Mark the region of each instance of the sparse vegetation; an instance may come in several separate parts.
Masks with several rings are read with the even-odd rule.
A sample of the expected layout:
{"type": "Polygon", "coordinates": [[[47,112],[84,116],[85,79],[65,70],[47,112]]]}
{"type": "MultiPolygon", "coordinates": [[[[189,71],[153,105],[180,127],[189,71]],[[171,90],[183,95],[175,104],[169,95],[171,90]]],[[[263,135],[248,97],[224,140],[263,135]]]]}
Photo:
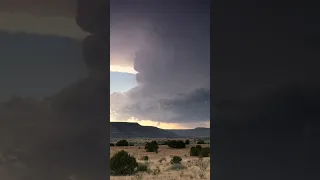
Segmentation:
{"type": "Polygon", "coordinates": [[[196,143],[199,144],[205,144],[204,140],[200,140],[196,143]]]}
{"type": "Polygon", "coordinates": [[[115,144],[114,143],[110,143],[110,146],[115,146],[115,144]]]}
{"type": "Polygon", "coordinates": [[[210,148],[208,147],[204,147],[206,148],[202,148],[202,150],[200,152],[199,156],[202,157],[209,157],[210,155],[210,148]]]}
{"type": "Polygon", "coordinates": [[[191,142],[187,139],[185,142],[186,145],[189,145],[190,143],[191,142]]]}
{"type": "Polygon", "coordinates": [[[142,160],[147,161],[148,161],[149,157],[148,159],[148,156],[144,156],[143,155],[142,160]]]}
{"type": "Polygon", "coordinates": [[[154,141],[146,143],[145,148],[147,152],[156,152],[157,154],[159,147],[156,141],[154,141]]]}
{"type": "Polygon", "coordinates": [[[135,170],[138,166],[138,164],[135,158],[136,157],[131,156],[128,152],[122,150],[118,152],[110,159],[110,171],[112,175],[129,175],[133,174],[135,170]]]}
{"type": "Polygon", "coordinates": [[[191,147],[190,150],[190,156],[199,156],[202,148],[200,145],[200,147],[198,146],[194,147],[191,147]]]}
{"type": "Polygon", "coordinates": [[[128,146],[129,144],[127,140],[121,140],[117,142],[116,145],[117,146],[128,146]]]}
{"type": "Polygon", "coordinates": [[[170,163],[173,164],[180,164],[182,160],[182,158],[178,156],[174,156],[171,160],[170,163]]]}
{"type": "Polygon", "coordinates": [[[146,163],[138,163],[138,164],[136,172],[147,172],[149,169],[148,164],[146,163]]]}
{"type": "Polygon", "coordinates": [[[180,140],[176,141],[178,140],[170,140],[172,141],[167,141],[167,145],[171,148],[175,148],[179,149],[182,148],[186,148],[186,146],[184,142],[180,140]]]}
{"type": "MultiPolygon", "coordinates": [[[[172,148],[167,145],[158,145],[162,142],[169,142],[171,139],[153,139],[139,138],[134,139],[136,140],[128,139],[126,140],[135,144],[135,147],[127,146],[119,147],[117,146],[111,147],[110,158],[120,151],[124,150],[132,156],[137,157],[137,165],[132,174],[128,174],[123,177],[119,176],[115,176],[113,172],[110,178],[112,180],[136,179],[142,180],[163,179],[176,179],[191,180],[210,179],[210,150],[207,144],[201,145],[196,145],[197,141],[193,142],[190,138],[190,143],[193,148],[202,149],[196,156],[190,156],[191,148],[184,148],[180,149],[172,148]],[[147,152],[145,148],[146,142],[156,144],[157,142],[159,153],[157,154],[151,152],[147,152]],[[208,156],[204,153],[207,152],[208,156]],[[180,158],[174,157],[176,156],[180,158]]],[[[186,139],[175,139],[180,140],[184,143],[186,142],[186,139]]]]}
{"type": "Polygon", "coordinates": [[[208,147],[202,148],[202,146],[200,145],[195,146],[197,147],[191,147],[190,150],[190,156],[194,156],[205,157],[209,157],[210,155],[210,148],[208,147]]]}

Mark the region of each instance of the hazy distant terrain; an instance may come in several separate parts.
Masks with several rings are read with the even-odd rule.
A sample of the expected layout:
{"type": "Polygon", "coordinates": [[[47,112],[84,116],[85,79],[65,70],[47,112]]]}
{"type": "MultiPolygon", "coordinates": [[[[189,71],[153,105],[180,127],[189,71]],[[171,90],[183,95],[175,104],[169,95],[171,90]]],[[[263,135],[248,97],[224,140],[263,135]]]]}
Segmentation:
{"type": "Polygon", "coordinates": [[[137,123],[115,122],[111,122],[110,125],[110,134],[111,138],[129,138],[138,137],[159,138],[169,138],[190,137],[210,137],[210,128],[204,128],[186,129],[188,130],[182,129],[166,130],[151,126],[141,126],[141,125],[137,123]]]}

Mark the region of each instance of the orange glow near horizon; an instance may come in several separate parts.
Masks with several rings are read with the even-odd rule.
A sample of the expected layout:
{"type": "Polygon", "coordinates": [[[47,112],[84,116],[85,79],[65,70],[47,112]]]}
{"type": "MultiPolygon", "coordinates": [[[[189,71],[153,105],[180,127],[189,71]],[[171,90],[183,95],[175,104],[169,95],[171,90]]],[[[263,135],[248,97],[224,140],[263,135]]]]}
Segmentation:
{"type": "Polygon", "coordinates": [[[133,67],[126,66],[114,65],[110,65],[110,72],[122,72],[126,73],[137,74],[137,70],[136,72],[133,67]]]}

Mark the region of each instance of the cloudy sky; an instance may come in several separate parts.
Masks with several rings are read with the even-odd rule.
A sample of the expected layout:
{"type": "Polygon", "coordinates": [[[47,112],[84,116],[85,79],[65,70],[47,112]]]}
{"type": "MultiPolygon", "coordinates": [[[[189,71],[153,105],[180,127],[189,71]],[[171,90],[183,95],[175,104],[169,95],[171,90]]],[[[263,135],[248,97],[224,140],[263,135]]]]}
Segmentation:
{"type": "MultiPolygon", "coordinates": [[[[192,128],[198,126],[209,126],[209,89],[210,72],[209,51],[209,0],[203,0],[199,2],[184,0],[169,1],[165,3],[158,1],[149,2],[144,0],[137,1],[119,0],[111,0],[110,77],[111,121],[129,121],[138,122],[143,125],[154,125],[164,128],[192,128]]],[[[35,0],[27,3],[21,0],[1,0],[0,5],[0,36],[1,42],[5,42],[0,51],[0,58],[4,60],[0,72],[4,74],[0,91],[1,101],[12,95],[18,95],[39,97],[48,96],[58,91],[62,88],[86,75],[86,69],[81,50],[81,41],[88,35],[77,26],[75,19],[76,5],[75,0],[35,0]],[[25,77],[17,76],[17,72],[23,72],[25,77]]]]}
{"type": "MultiPolygon", "coordinates": [[[[164,128],[193,128],[199,126],[209,127],[210,113],[209,101],[210,93],[210,52],[209,48],[210,38],[210,21],[210,8],[208,0],[196,1],[186,0],[164,1],[150,1],[142,0],[138,1],[118,0],[111,0],[111,36],[110,40],[111,50],[111,65],[115,65],[129,69],[134,68],[132,74],[123,75],[123,81],[131,85],[119,89],[119,92],[115,90],[110,96],[110,104],[111,121],[129,121],[138,122],[144,125],[153,125],[164,128]]],[[[112,77],[111,84],[115,83],[116,79],[112,77]]]]}

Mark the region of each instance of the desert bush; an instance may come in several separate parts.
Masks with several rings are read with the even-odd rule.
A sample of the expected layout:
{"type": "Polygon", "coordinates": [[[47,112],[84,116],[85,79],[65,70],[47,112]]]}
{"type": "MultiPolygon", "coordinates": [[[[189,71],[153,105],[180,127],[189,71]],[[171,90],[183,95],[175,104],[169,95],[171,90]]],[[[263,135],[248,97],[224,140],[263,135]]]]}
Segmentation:
{"type": "Polygon", "coordinates": [[[137,170],[135,171],[140,172],[147,172],[149,169],[148,164],[144,163],[138,163],[137,170]]]}
{"type": "Polygon", "coordinates": [[[159,149],[157,142],[155,141],[150,142],[146,143],[145,148],[147,152],[156,152],[157,154],[158,150],[158,147],[159,149]]]}
{"type": "Polygon", "coordinates": [[[209,157],[210,155],[210,148],[208,147],[204,147],[206,148],[202,148],[200,152],[199,156],[204,157],[209,157]]]}
{"type": "Polygon", "coordinates": [[[129,145],[128,141],[124,140],[121,140],[117,142],[116,145],[117,146],[128,146],[129,145]]]}
{"type": "Polygon", "coordinates": [[[173,141],[168,141],[167,144],[170,148],[175,148],[180,149],[181,148],[185,148],[186,146],[184,142],[180,140],[176,141],[177,140],[171,140],[173,141]]]}
{"type": "Polygon", "coordinates": [[[135,168],[137,168],[138,164],[135,158],[135,157],[129,155],[128,152],[122,150],[118,152],[110,159],[110,171],[112,175],[130,175],[134,173],[135,168]]]}
{"type": "Polygon", "coordinates": [[[174,156],[171,160],[170,163],[173,164],[180,164],[182,160],[182,158],[178,156],[174,156]]]}
{"type": "Polygon", "coordinates": [[[115,146],[115,144],[114,143],[110,143],[110,146],[115,146]]]}
{"type": "Polygon", "coordinates": [[[205,157],[209,157],[210,155],[210,148],[208,147],[203,148],[199,145],[195,146],[197,147],[191,147],[190,152],[190,156],[194,156],[205,157]]]}
{"type": "Polygon", "coordinates": [[[200,140],[196,143],[199,144],[205,144],[204,140],[200,140]]]}
{"type": "Polygon", "coordinates": [[[148,156],[144,156],[143,155],[142,160],[147,161],[148,161],[148,156]]]}
{"type": "Polygon", "coordinates": [[[189,145],[190,143],[191,142],[187,139],[185,142],[186,145],[189,145]]]}
{"type": "Polygon", "coordinates": [[[199,149],[195,147],[191,147],[190,150],[190,156],[198,156],[199,154],[199,149]]]}
{"type": "Polygon", "coordinates": [[[190,148],[190,156],[199,156],[201,152],[202,148],[200,145],[197,145],[195,148],[194,146],[190,148]]]}
{"type": "Polygon", "coordinates": [[[134,143],[133,142],[129,142],[128,145],[129,146],[134,146],[134,143]]]}

